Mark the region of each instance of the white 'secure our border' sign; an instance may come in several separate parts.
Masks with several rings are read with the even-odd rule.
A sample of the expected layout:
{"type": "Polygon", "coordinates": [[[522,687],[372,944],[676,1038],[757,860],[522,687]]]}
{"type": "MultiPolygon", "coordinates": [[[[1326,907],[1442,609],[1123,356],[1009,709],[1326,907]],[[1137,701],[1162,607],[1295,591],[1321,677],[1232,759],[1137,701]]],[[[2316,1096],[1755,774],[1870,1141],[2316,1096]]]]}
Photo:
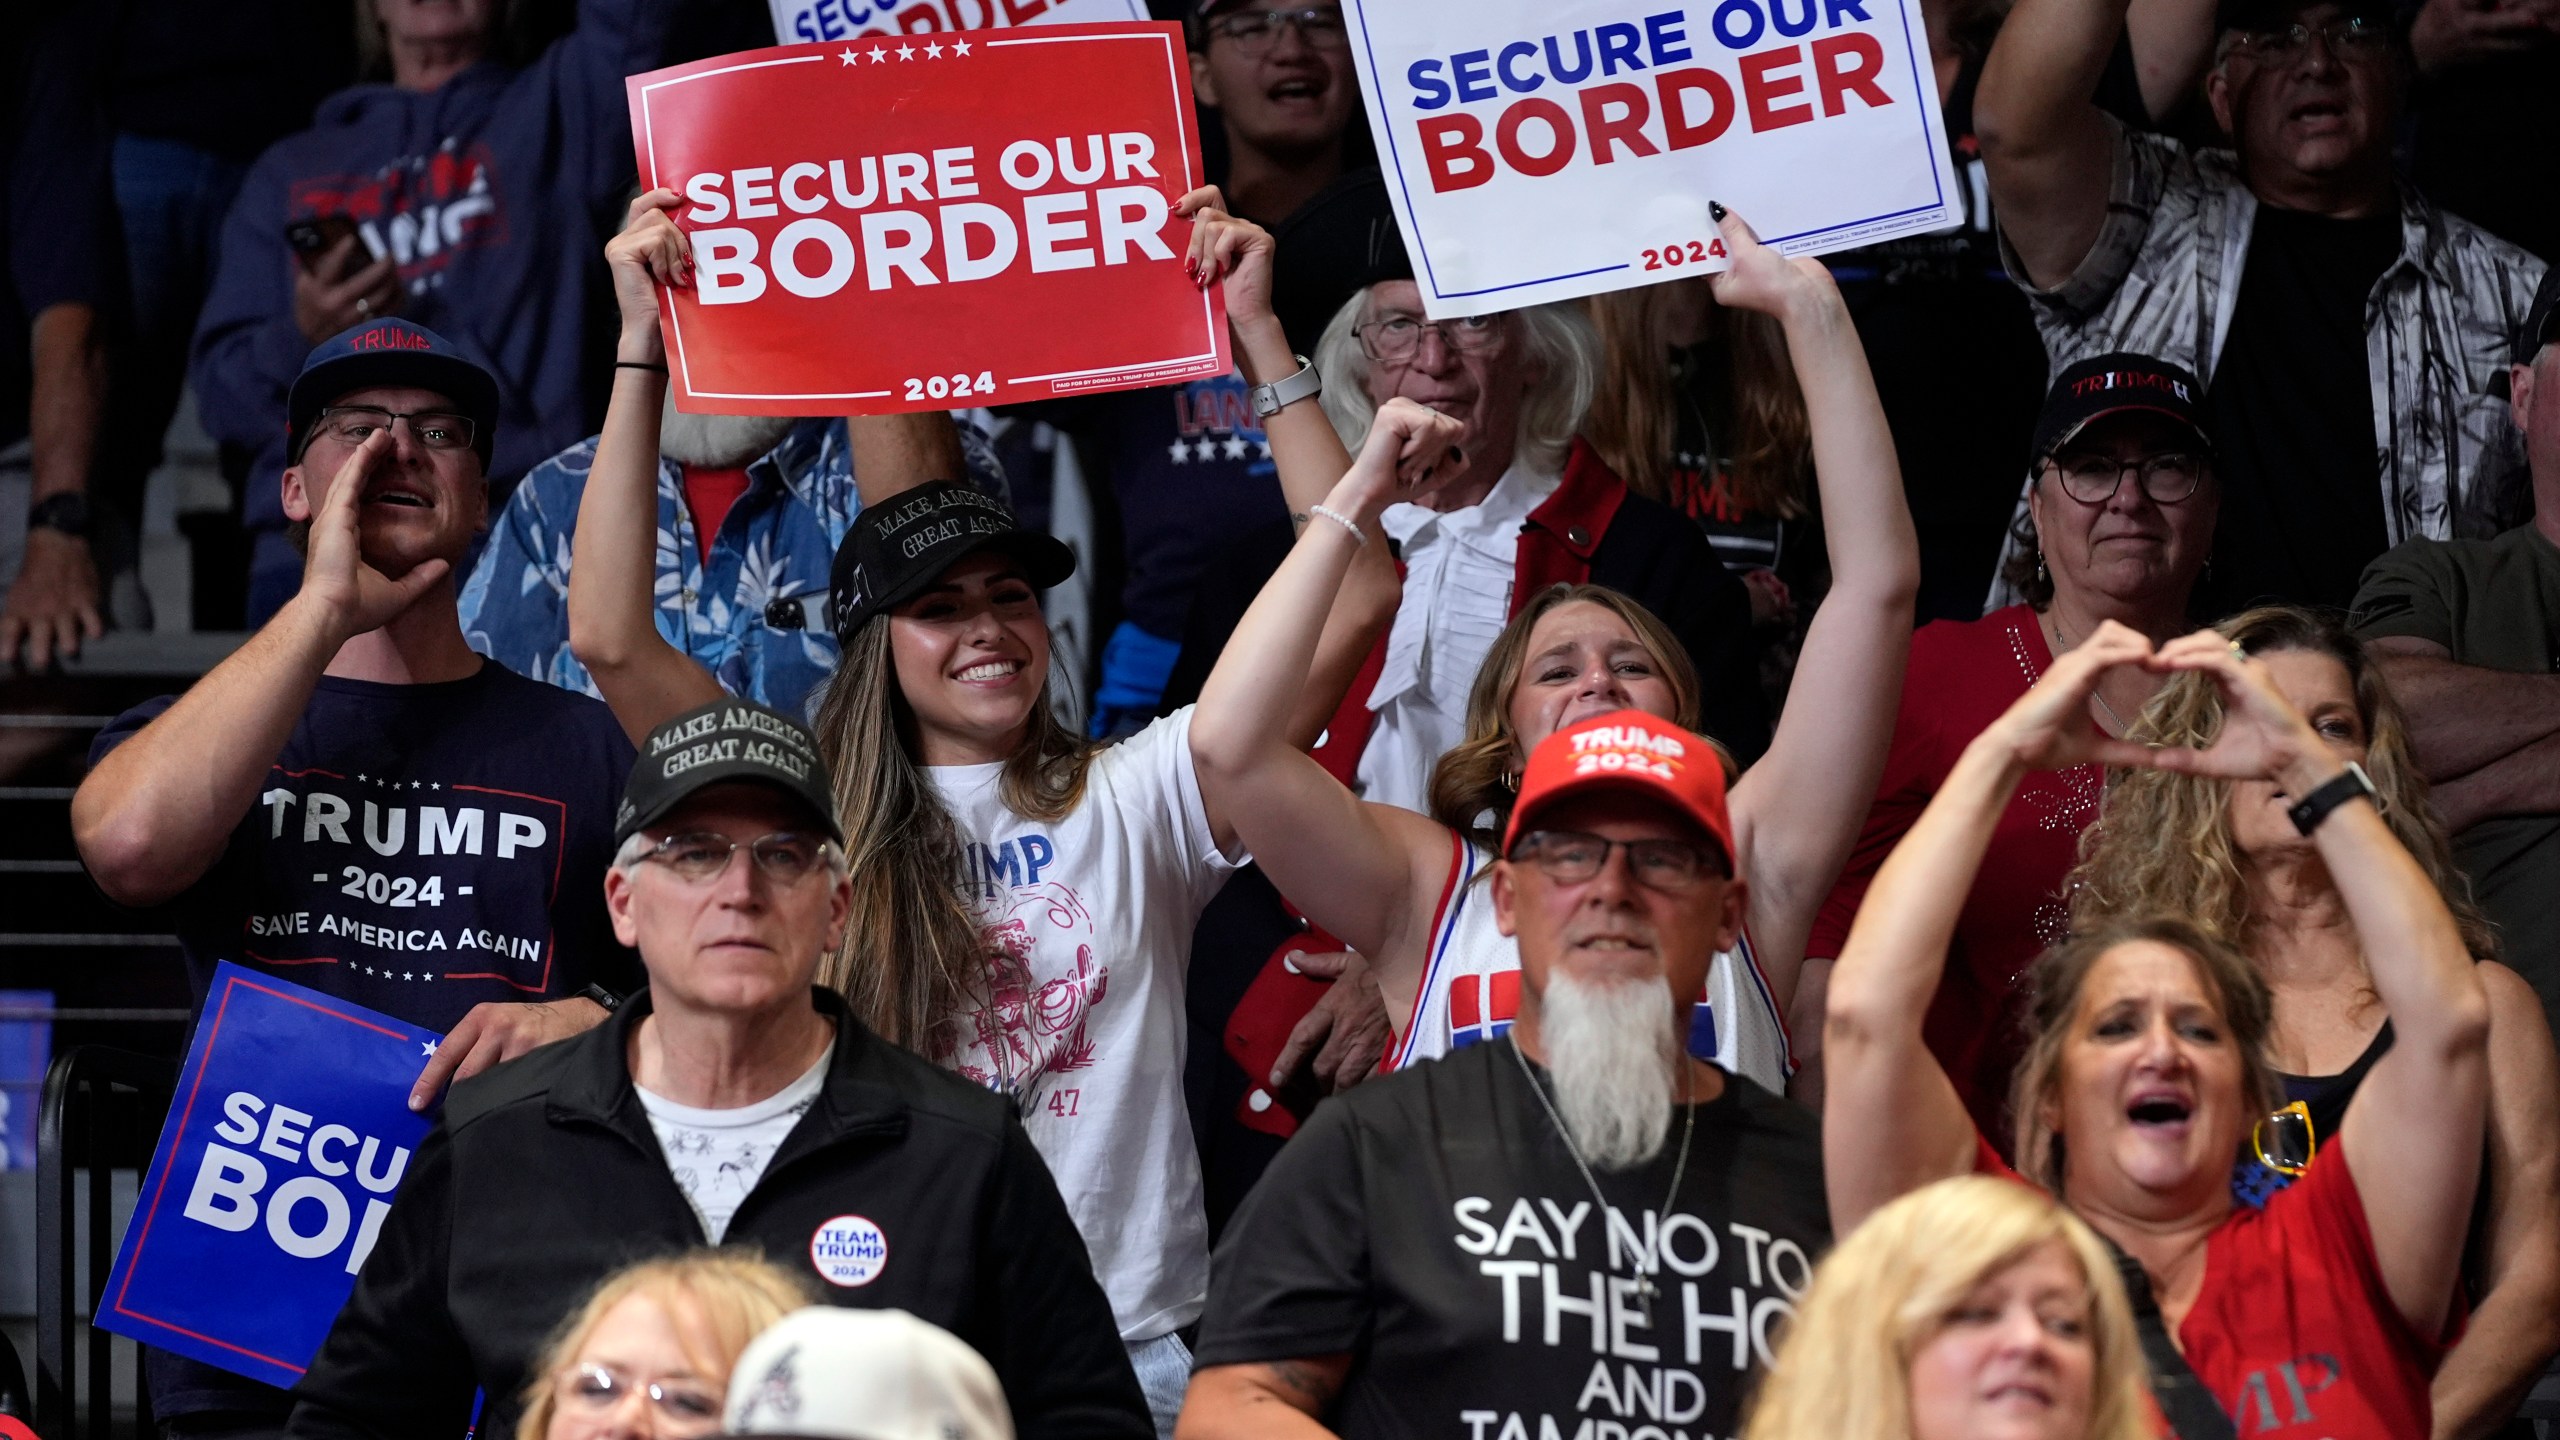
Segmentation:
{"type": "Polygon", "coordinates": [[[1708,202],[1720,201],[1748,219],[1762,238],[1788,253],[1823,253],[1958,224],[1965,211],[1947,145],[1918,0],[1344,0],[1350,37],[1385,175],[1429,315],[1444,319],[1617,290],[1725,267],[1708,202]]]}

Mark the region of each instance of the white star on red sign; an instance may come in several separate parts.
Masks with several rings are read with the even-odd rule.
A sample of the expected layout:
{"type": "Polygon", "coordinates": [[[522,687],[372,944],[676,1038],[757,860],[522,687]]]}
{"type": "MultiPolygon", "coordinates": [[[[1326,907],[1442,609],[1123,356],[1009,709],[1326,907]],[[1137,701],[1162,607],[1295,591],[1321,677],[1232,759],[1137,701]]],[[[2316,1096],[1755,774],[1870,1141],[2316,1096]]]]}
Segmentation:
{"type": "Polygon", "coordinates": [[[929,43],[925,50],[926,55],[930,58],[940,58],[945,48],[937,43],[929,43]]]}
{"type": "Polygon", "coordinates": [[[840,59],[842,64],[849,67],[857,63],[859,57],[849,47],[840,53],[840,59]]]}
{"type": "Polygon", "coordinates": [[[955,41],[952,48],[957,55],[965,56],[970,53],[970,45],[964,41],[955,41]]]}
{"type": "Polygon", "coordinates": [[[871,60],[875,64],[885,63],[887,58],[884,50],[879,47],[874,47],[868,52],[871,60]]]}
{"type": "Polygon", "coordinates": [[[916,52],[912,46],[900,46],[897,52],[899,58],[902,62],[912,59],[916,52]]]}

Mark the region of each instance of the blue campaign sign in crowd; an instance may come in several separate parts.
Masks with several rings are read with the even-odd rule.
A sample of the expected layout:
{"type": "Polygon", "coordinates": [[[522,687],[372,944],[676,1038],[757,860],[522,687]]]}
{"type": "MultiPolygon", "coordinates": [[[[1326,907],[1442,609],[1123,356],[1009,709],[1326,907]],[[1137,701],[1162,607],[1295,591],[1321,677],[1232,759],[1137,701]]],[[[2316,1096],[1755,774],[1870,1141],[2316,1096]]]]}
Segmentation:
{"type": "Polygon", "coordinates": [[[280,1387],[298,1380],[342,1305],[433,1116],[411,1113],[408,1093],[440,1040],[436,1033],[227,962],[220,966],[179,1082],[178,1103],[161,1136],[96,1322],[104,1328],[280,1387]]]}

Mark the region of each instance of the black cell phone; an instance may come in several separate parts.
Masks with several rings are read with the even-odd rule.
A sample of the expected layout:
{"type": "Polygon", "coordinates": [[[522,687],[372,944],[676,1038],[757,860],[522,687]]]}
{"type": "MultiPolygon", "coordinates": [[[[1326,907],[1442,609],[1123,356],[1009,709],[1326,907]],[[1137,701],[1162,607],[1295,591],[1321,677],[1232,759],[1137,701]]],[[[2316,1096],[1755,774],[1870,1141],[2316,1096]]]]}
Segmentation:
{"type": "Polygon", "coordinates": [[[286,239],[306,272],[310,272],[321,256],[358,231],[357,224],[349,216],[332,214],[288,222],[285,231],[286,239]]]}

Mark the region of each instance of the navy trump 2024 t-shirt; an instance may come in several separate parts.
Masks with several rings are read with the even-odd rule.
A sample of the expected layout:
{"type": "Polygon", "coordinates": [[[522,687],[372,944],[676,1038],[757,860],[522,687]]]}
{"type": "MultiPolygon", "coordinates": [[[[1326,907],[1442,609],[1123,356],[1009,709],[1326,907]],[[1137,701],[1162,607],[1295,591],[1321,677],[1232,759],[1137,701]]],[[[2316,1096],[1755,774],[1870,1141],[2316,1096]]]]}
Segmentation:
{"type": "MultiPolygon", "coordinates": [[[[614,813],[635,753],[608,708],[592,698],[526,679],[491,661],[468,679],[434,684],[386,684],[325,677],[215,866],[179,897],[175,907],[195,1005],[201,1008],[217,962],[226,959],[435,1030],[448,1031],[479,1003],[541,1001],[576,995],[595,980],[624,993],[640,983],[636,959],[614,941],[602,898],[614,813]]],[[[281,1420],[290,1403],[283,1391],[157,1351],[145,1366],[159,1416],[213,1413],[281,1420]]],[[[91,764],[175,704],[175,696],[153,699],[116,718],[92,745],[91,764]]]]}
{"type": "MultiPolygon", "coordinates": [[[[635,753],[605,705],[486,663],[472,678],[435,684],[386,684],[325,677],[218,862],[178,899],[179,933],[199,1006],[218,960],[230,960],[434,1030],[448,1030],[479,1003],[537,1001],[574,995],[595,979],[625,990],[637,979],[633,959],[613,941],[601,896],[614,812],[635,753]]],[[[98,736],[94,762],[176,702],[164,696],[127,711],[98,736]]]]}

